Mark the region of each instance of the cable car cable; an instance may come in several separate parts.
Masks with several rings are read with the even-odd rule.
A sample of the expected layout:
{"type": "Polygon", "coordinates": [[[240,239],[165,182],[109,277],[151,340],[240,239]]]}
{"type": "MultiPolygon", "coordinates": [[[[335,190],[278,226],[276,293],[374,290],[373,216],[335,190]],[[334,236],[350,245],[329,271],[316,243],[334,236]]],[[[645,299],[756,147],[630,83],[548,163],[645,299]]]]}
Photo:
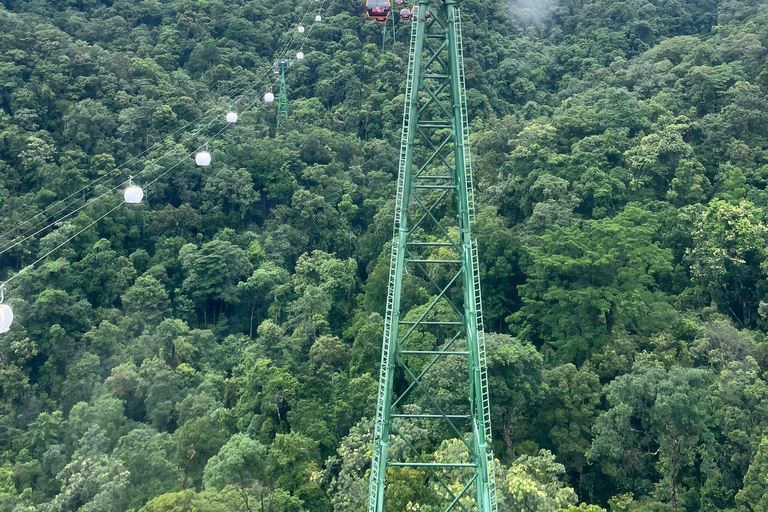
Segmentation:
{"type": "MultiPolygon", "coordinates": [[[[0,284],[0,287],[4,287],[24,272],[28,270],[57,250],[67,244],[77,236],[109,215],[122,205],[126,201],[121,201],[120,203],[99,217],[55,247],[40,257],[0,284]]],[[[193,151],[188,153],[175,164],[146,184],[145,187],[151,186],[185,161],[204,145],[198,147],[193,151]]],[[[214,141],[217,137],[229,127],[231,123],[227,123],[203,144],[207,145],[214,141]]],[[[97,198],[90,201],[86,204],[90,204],[110,193],[114,192],[115,189],[111,189],[97,198]]],[[[246,106],[246,110],[254,105],[260,99],[258,98],[246,106]]],[[[120,186],[124,185],[130,181],[130,179],[121,183],[120,186]]]]}
{"type": "MultiPolygon", "coordinates": [[[[78,195],[85,190],[96,185],[101,181],[109,177],[118,171],[126,167],[131,163],[148,153],[156,147],[183,130],[187,129],[192,125],[218,110],[218,107],[211,107],[207,111],[185,125],[166,135],[160,140],[106,174],[93,180],[89,184],[85,185],[65,198],[55,202],[33,216],[8,230],[2,234],[1,238],[8,237],[14,232],[50,210],[78,195]]],[[[259,83],[269,72],[267,71],[264,75],[255,81],[249,86],[243,86],[243,90],[234,94],[236,99],[229,104],[239,105],[243,97],[256,87],[259,83]]],[[[278,55],[286,55],[295,36],[295,32],[290,40],[286,43],[278,55]]],[[[303,25],[307,16],[313,9],[313,2],[308,2],[308,7],[303,16],[300,24],[303,25]]],[[[314,25],[313,23],[309,28],[310,34],[314,25]]],[[[40,223],[34,226],[30,229],[34,229],[41,224],[40,223]]],[[[321,5],[320,10],[324,7],[325,1],[321,5]]],[[[166,154],[158,158],[165,158],[166,154]]],[[[309,34],[306,34],[305,41],[309,34]]],[[[19,237],[15,237],[12,241],[19,237]]]]}
{"type": "MultiPolygon", "coordinates": [[[[278,52],[277,59],[284,58],[290,48],[290,46],[299,30],[293,30],[291,36],[289,40],[283,47],[283,49],[278,52]]],[[[307,10],[304,13],[298,26],[304,26],[306,18],[310,11],[314,10],[313,2],[309,1],[307,10]]],[[[312,26],[310,24],[310,32],[312,26]]]]}
{"type": "MultiPolygon", "coordinates": [[[[113,192],[124,185],[127,181],[123,181],[116,186],[96,197],[91,199],[79,207],[21,240],[18,241],[10,246],[0,250],[0,255],[6,252],[47,229],[65,220],[94,202],[113,192]]],[[[183,162],[190,156],[195,154],[202,146],[199,146],[190,153],[185,154],[177,163],[150,182],[146,186],[153,184],[183,162]]],[[[228,127],[230,123],[226,123],[222,129],[209,138],[206,144],[212,141],[228,127]]],[[[250,108],[259,101],[260,97],[258,97],[244,108],[243,113],[250,108]]],[[[136,177],[145,172],[148,166],[147,166],[132,177],[136,177]]],[[[170,151],[154,160],[160,160],[172,152],[170,151]]],[[[205,129],[213,123],[206,124],[205,129]]]]}
{"type": "MultiPolygon", "coordinates": [[[[120,170],[154,148],[162,142],[167,141],[169,137],[188,127],[196,121],[192,121],[165,137],[163,141],[159,141],[111,171],[107,175],[100,177],[64,199],[60,200],[8,232],[12,232],[40,215],[71,198],[88,188],[95,186],[101,181],[120,170]]],[[[0,255],[47,229],[61,222],[124,185],[127,181],[123,181],[118,185],[108,190],[100,195],[85,202],[84,204],[53,222],[5,248],[0,251],[0,255]]],[[[3,285],[9,282],[21,273],[44,259],[53,252],[71,240],[86,229],[105,217],[121,205],[114,208],[91,223],[83,229],[52,250],[25,267],[17,274],[5,281],[3,285]]],[[[240,95],[234,104],[238,104],[241,99],[258,85],[270,73],[267,71],[240,95]]],[[[195,152],[186,155],[175,164],[150,182],[146,186],[152,185],[179,165],[195,152]]],[[[178,150],[174,149],[150,161],[137,175],[143,173],[153,163],[178,150]]],[[[193,137],[215,122],[215,117],[205,125],[197,128],[190,136],[193,137]]],[[[231,123],[227,123],[207,141],[215,140],[231,123]]],[[[295,32],[284,48],[283,55],[288,51],[295,37],[295,32]]],[[[262,96],[257,96],[257,98],[245,107],[242,112],[248,111],[262,96]]],[[[217,109],[213,107],[196,119],[198,120],[217,109]]],[[[313,22],[304,38],[305,41],[314,26],[313,22]]],[[[307,8],[304,18],[308,15],[311,9],[307,8]]],[[[179,140],[179,144],[184,143],[179,140]]]]}
{"type": "Polygon", "coordinates": [[[2,286],[4,286],[13,281],[13,280],[24,272],[34,267],[38,263],[46,258],[51,254],[65,245],[77,236],[113,212],[123,204],[122,200],[118,205],[108,211],[93,221],[76,233],[36,260],[32,263],[26,266],[2,283],[2,286]]]}
{"type": "MultiPolygon", "coordinates": [[[[6,285],[28,270],[33,268],[39,263],[47,258],[56,251],[112,213],[128,201],[126,197],[125,199],[56,246],[38,258],[30,264],[24,267],[18,272],[0,284],[0,294],[2,294],[6,285]]],[[[12,229],[9,233],[28,223],[41,214],[43,214],[59,204],[78,194],[88,188],[97,185],[101,180],[106,178],[110,173],[115,173],[127,166],[127,165],[153,149],[162,142],[159,141],[122,164],[106,175],[99,178],[63,200],[58,201],[38,214],[12,229]]],[[[89,200],[77,209],[54,222],[45,228],[43,230],[64,220],[80,210],[104,197],[126,183],[133,186],[132,175],[128,180],[96,197],[89,200]]],[[[199,145],[196,150],[187,154],[175,164],[149,182],[146,186],[151,186],[178,166],[197,151],[200,147],[199,145]]],[[[6,306],[0,313],[9,318],[2,318],[3,322],[9,324],[4,326],[0,333],[7,332],[13,319],[13,314],[10,307],[6,306]]],[[[267,71],[244,92],[238,98],[235,103],[236,105],[249,92],[255,88],[270,72],[267,71]]],[[[180,128],[164,138],[163,142],[180,131],[187,128],[196,121],[204,117],[215,110],[215,107],[210,109],[195,120],[180,128]]],[[[205,148],[233,123],[227,118],[228,122],[205,142],[205,148]]],[[[245,112],[261,99],[265,98],[266,94],[259,95],[240,112],[245,112]]],[[[211,126],[215,120],[215,118],[204,126],[198,128],[191,134],[192,138],[203,130],[211,126]]],[[[150,161],[150,164],[164,158],[175,150],[170,150],[163,155],[150,161]]],[[[295,32],[282,52],[284,56],[295,37],[295,32]]],[[[9,247],[0,251],[1,254],[24,241],[24,239],[9,247]]],[[[315,23],[313,23],[305,37],[300,50],[305,42],[315,23]]],[[[149,168],[148,164],[137,174],[141,174],[149,168]]],[[[324,0],[320,7],[321,11],[325,4],[324,0]]],[[[319,15],[315,19],[316,23],[320,17],[319,15]]],[[[177,144],[184,144],[180,140],[177,144]]],[[[309,8],[304,16],[309,13],[309,8]]],[[[26,236],[25,240],[30,238],[26,236]]],[[[143,191],[140,190],[143,196],[143,191]]]]}
{"type": "MultiPolygon", "coordinates": [[[[27,224],[39,216],[44,214],[49,210],[79,194],[85,190],[97,184],[102,180],[107,178],[110,174],[125,167],[145,154],[149,152],[157,146],[166,141],[168,137],[172,137],[179,132],[188,128],[218,108],[219,107],[213,107],[185,125],[166,135],[160,140],[138,154],[132,157],[128,160],[105,175],[94,180],[80,189],[66,197],[53,203],[40,212],[4,233],[2,236],[7,236],[12,232],[27,224]]],[[[252,85],[244,94],[250,91],[254,86],[252,85]]]]}
{"type": "MultiPolygon", "coordinates": [[[[20,235],[13,239],[9,245],[0,250],[1,255],[42,232],[76,213],[86,207],[90,203],[103,197],[107,194],[122,186],[122,181],[121,183],[95,198],[89,199],[82,205],[54,221],[39,229],[30,233],[30,231],[35,229],[48,219],[41,222],[32,227],[26,234],[20,235]]],[[[148,167],[157,161],[162,159],[173,153],[178,151],[178,147],[168,151],[162,155],[148,162],[143,169],[134,175],[137,176],[144,172],[148,167]]],[[[198,127],[191,135],[194,136],[204,129],[209,127],[216,119],[212,119],[210,122],[203,126],[198,127]]],[[[60,215],[63,210],[55,214],[60,215]]],[[[91,186],[98,184],[94,182],[91,186]]],[[[65,205],[64,210],[69,205],[65,205]]],[[[113,173],[118,169],[114,169],[113,173]]]]}
{"type": "MultiPolygon", "coordinates": [[[[78,199],[64,206],[64,208],[31,227],[26,233],[17,236],[9,241],[10,245],[0,249],[0,255],[1,255],[74,214],[81,210],[91,202],[104,196],[103,194],[94,199],[90,199],[81,206],[69,213],[40,229],[37,228],[55,215],[60,215],[68,206],[80,200],[78,199]]],[[[142,170],[138,171],[134,176],[138,176],[144,172],[150,166],[157,161],[165,158],[171,154],[179,151],[179,148],[174,148],[159,156],[147,162],[142,170]]],[[[176,144],[184,144],[189,142],[195,136],[212,125],[217,120],[214,116],[208,123],[195,129],[195,131],[184,135],[189,136],[189,140],[185,141],[180,141],[176,144]]],[[[111,173],[113,178],[117,176],[118,171],[127,164],[113,170],[108,174],[93,181],[74,194],[70,194],[69,198],[88,188],[95,186],[100,181],[107,178],[111,173]]],[[[247,93],[259,85],[264,78],[270,74],[268,70],[256,81],[249,87],[247,93]]],[[[107,193],[123,185],[121,183],[109,190],[107,193]]],[[[12,229],[3,236],[6,236],[17,227],[12,229]]],[[[53,208],[55,204],[46,209],[47,210],[53,208]]],[[[253,105],[253,101],[247,108],[253,105]]],[[[136,160],[136,156],[131,160],[136,160]]],[[[57,203],[63,202],[63,199],[57,203]]],[[[159,142],[154,145],[161,144],[159,142]]]]}
{"type": "MultiPolygon", "coordinates": [[[[214,114],[211,120],[202,128],[206,128],[215,122],[220,107],[216,106],[208,109],[207,111],[185,125],[166,135],[151,146],[128,160],[106,174],[93,180],[68,196],[51,204],[42,211],[38,213],[2,234],[1,238],[9,237],[14,232],[50,210],[55,208],[68,201],[74,197],[80,195],[84,191],[96,185],[107,178],[114,177],[122,170],[130,164],[151,151],[181,131],[187,129],[202,119],[214,114]]],[[[263,75],[249,85],[241,87],[241,90],[235,93],[236,99],[231,104],[238,105],[245,96],[258,86],[265,77],[269,75],[269,71],[266,71],[263,75]]],[[[151,163],[167,156],[175,150],[171,150],[163,155],[152,160],[151,163]]],[[[33,230],[46,221],[44,220],[28,229],[33,230]]],[[[19,237],[25,235],[18,235],[11,239],[11,243],[19,237]]],[[[181,140],[177,143],[182,144],[189,141],[181,140]]],[[[8,249],[8,248],[1,250],[0,255],[8,249]]],[[[189,134],[183,134],[182,138],[186,137],[189,134]]],[[[53,215],[57,215],[62,212],[60,211],[53,215]]],[[[200,131],[199,127],[196,131],[200,131]]]]}
{"type": "MultiPolygon", "coordinates": [[[[309,28],[304,35],[304,38],[299,49],[300,52],[303,52],[304,45],[306,42],[314,27],[317,22],[318,21],[314,21],[309,27],[309,28]]],[[[322,4],[318,10],[322,10],[325,6],[326,0],[323,0],[322,4]]]]}

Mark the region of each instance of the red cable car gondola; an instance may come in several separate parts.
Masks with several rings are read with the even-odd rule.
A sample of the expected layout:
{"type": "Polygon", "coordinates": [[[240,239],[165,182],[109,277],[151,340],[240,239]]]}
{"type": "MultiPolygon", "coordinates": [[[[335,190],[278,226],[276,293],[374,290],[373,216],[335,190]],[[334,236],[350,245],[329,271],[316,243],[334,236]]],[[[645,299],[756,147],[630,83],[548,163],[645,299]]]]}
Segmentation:
{"type": "Polygon", "coordinates": [[[366,16],[373,19],[378,23],[382,23],[386,21],[390,13],[391,5],[389,0],[366,0],[366,16]]]}
{"type": "Polygon", "coordinates": [[[400,18],[404,20],[408,20],[412,18],[411,10],[407,8],[403,8],[400,12],[400,18]]]}

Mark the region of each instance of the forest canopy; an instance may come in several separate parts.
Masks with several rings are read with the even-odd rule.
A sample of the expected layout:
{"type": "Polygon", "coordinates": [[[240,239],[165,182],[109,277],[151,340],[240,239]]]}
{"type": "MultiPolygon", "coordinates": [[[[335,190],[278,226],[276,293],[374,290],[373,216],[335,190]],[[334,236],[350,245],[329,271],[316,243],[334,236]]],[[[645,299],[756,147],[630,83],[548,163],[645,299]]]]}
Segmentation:
{"type": "MultiPolygon", "coordinates": [[[[361,1],[329,0],[303,46],[304,58],[286,73],[291,122],[277,130],[274,105],[258,103],[211,143],[212,165],[200,168],[186,155],[215,134],[238,93],[256,84],[293,36],[308,0],[113,0],[1,0],[0,22],[0,281],[16,276],[4,293],[16,316],[11,332],[0,335],[0,512],[253,512],[361,512],[365,506],[385,304],[408,49],[405,23],[398,23],[397,42],[382,45],[381,27],[364,18],[361,1]],[[119,207],[89,228],[120,199],[109,184],[133,175],[146,185],[143,203],[119,207]],[[18,238],[71,211],[56,206],[69,197],[82,199],[82,209],[17,245],[18,238]],[[92,194],[104,198],[88,203],[83,187],[103,178],[92,194]],[[216,123],[197,123],[212,109],[222,114],[216,123]]],[[[533,512],[768,511],[768,63],[768,4],[759,0],[560,0],[503,2],[461,0],[467,94],[478,210],[473,234],[478,239],[500,510],[533,512]]],[[[416,470],[402,473],[388,488],[392,511],[434,512],[434,492],[416,470]]],[[[416,431],[422,451],[435,458],[457,450],[433,430],[416,431]]],[[[428,293],[416,286],[403,300],[414,311],[429,302],[428,293]]],[[[445,364],[433,378],[451,383],[453,369],[445,364]]],[[[460,387],[444,387],[445,400],[462,400],[460,387]]]]}

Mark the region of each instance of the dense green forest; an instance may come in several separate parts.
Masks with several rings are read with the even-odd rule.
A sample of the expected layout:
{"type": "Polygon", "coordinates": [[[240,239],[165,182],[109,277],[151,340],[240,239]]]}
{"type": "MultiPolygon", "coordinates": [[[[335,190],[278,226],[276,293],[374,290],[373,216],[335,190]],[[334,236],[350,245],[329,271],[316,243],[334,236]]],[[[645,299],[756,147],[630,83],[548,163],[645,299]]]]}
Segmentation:
{"type": "MultiPolygon", "coordinates": [[[[407,54],[406,36],[382,49],[381,27],[364,18],[361,0],[330,0],[304,46],[305,59],[288,70],[291,128],[275,134],[275,105],[258,103],[215,140],[210,168],[181,158],[219,130],[233,95],[257,82],[292,36],[308,0],[2,0],[0,10],[0,279],[9,278],[111,209],[121,198],[108,188],[132,174],[147,185],[143,204],[122,206],[11,282],[5,296],[17,315],[11,332],[0,336],[0,512],[360,512],[364,508],[386,289],[407,54]],[[18,235],[58,210],[55,203],[71,195],[85,199],[104,194],[55,226],[9,249],[18,235]],[[221,118],[203,128],[196,120],[213,107],[221,118]]],[[[760,0],[462,0],[467,81],[478,210],[475,234],[478,239],[486,318],[500,511],[768,511],[768,98],[768,4],[760,0]]],[[[389,483],[390,511],[435,512],[419,471],[389,483]]],[[[428,454],[450,450],[434,432],[423,431],[419,443],[428,454]]],[[[404,299],[412,308],[422,307],[428,298],[417,293],[404,299]]]]}

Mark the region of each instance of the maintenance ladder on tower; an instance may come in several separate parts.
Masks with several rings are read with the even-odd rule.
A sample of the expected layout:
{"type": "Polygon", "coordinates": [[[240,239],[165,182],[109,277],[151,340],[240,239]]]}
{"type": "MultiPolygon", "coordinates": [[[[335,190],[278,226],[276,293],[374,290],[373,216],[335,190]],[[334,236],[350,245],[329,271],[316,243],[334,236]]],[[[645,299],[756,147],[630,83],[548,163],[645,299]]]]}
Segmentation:
{"type": "Polygon", "coordinates": [[[432,497],[442,501],[441,510],[497,512],[494,460],[491,448],[491,426],[477,246],[469,231],[475,217],[460,17],[454,0],[445,0],[433,10],[429,0],[420,0],[412,20],[392,246],[370,478],[367,512],[383,512],[388,495],[387,484],[397,471],[421,471],[432,497]],[[426,431],[442,441],[445,454],[439,457],[421,451],[414,433],[426,431]],[[449,384],[453,394],[440,393],[449,384]]]}

